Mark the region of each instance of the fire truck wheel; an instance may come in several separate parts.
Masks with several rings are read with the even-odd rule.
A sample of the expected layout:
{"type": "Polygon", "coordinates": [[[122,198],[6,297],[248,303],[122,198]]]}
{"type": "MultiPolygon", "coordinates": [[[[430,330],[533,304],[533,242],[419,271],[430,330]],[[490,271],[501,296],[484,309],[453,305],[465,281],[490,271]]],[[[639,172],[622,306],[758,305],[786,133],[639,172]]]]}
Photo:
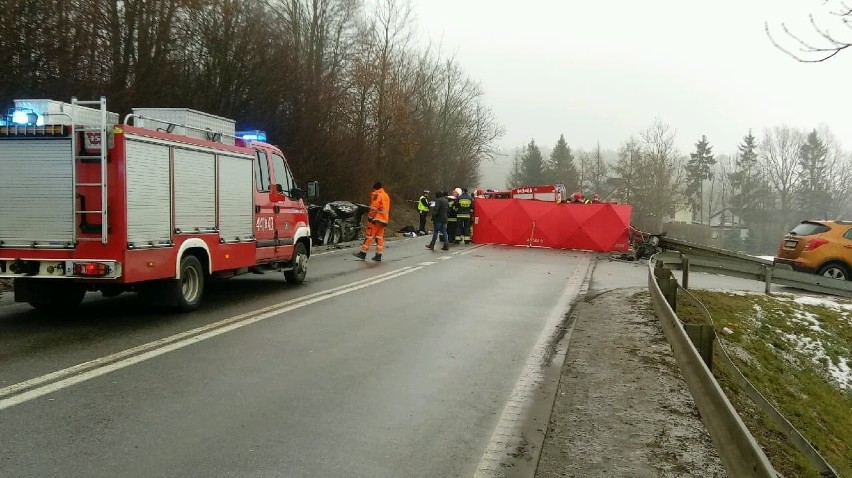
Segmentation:
{"type": "Polygon", "coordinates": [[[205,281],[204,270],[198,258],[193,255],[186,255],[181,259],[180,268],[181,273],[179,280],[173,282],[174,286],[173,290],[178,310],[186,312],[196,309],[200,303],[204,292],[205,281]]]}
{"type": "Polygon", "coordinates": [[[291,284],[301,284],[305,279],[307,272],[307,263],[308,259],[307,250],[305,246],[302,242],[298,242],[295,247],[293,261],[293,268],[284,272],[285,279],[291,284]]]}

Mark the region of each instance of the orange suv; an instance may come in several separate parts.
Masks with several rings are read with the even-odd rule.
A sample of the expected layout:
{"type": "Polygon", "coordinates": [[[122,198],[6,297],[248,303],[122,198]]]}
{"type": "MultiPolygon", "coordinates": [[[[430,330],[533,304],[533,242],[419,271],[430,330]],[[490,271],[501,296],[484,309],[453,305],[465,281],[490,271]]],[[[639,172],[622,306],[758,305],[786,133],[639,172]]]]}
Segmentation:
{"type": "Polygon", "coordinates": [[[843,280],[852,280],[852,221],[835,221],[809,220],[802,222],[785,235],[779,246],[775,259],[775,263],[791,265],[795,270],[843,280]]]}

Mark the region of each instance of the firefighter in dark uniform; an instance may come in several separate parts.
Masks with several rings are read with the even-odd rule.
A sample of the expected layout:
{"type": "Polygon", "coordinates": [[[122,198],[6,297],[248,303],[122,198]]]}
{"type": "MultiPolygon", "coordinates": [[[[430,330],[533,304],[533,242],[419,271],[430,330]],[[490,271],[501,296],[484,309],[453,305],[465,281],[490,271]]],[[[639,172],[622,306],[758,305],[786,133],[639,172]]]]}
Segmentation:
{"type": "Polygon", "coordinates": [[[466,244],[470,244],[471,240],[470,228],[471,226],[471,218],[473,206],[473,201],[466,188],[463,189],[456,202],[457,208],[457,219],[456,244],[462,241],[466,244]]]}
{"type": "Polygon", "coordinates": [[[428,195],[430,191],[424,189],[418,201],[419,223],[418,234],[422,235],[426,235],[426,219],[429,212],[429,202],[428,195]]]}
{"type": "Polygon", "coordinates": [[[457,243],[456,239],[457,233],[457,209],[458,193],[454,190],[449,192],[447,197],[449,205],[448,210],[448,221],[447,226],[448,238],[448,242],[457,243]]]}

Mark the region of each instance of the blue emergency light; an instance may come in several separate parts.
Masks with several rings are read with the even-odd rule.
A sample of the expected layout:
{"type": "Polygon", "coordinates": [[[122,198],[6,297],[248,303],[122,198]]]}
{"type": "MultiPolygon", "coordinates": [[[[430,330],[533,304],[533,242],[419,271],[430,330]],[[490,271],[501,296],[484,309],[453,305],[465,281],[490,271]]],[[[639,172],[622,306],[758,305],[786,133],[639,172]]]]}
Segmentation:
{"type": "Polygon", "coordinates": [[[31,110],[21,110],[17,109],[12,112],[11,117],[11,123],[19,125],[43,125],[43,120],[41,116],[31,110]]]}
{"type": "Polygon", "coordinates": [[[257,141],[266,142],[266,132],[259,130],[253,130],[251,131],[237,131],[236,136],[244,140],[249,141],[257,141]]]}

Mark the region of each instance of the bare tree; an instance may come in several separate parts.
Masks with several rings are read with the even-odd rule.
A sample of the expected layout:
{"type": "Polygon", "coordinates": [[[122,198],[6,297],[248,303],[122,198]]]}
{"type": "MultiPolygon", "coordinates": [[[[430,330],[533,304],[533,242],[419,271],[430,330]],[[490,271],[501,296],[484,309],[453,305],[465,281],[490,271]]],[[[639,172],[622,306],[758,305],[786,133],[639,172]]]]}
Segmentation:
{"type": "Polygon", "coordinates": [[[829,167],[828,174],[833,178],[829,185],[833,197],[837,198],[836,202],[832,204],[832,209],[829,216],[841,220],[852,220],[852,153],[840,151],[829,167]]]}
{"type": "Polygon", "coordinates": [[[609,176],[610,167],[604,159],[602,153],[599,141],[594,150],[588,154],[587,163],[585,169],[585,178],[587,189],[585,190],[595,193],[603,192],[606,181],[609,176]]]}
{"type": "Polygon", "coordinates": [[[803,141],[804,136],[802,132],[798,130],[784,125],[765,130],[759,154],[765,177],[774,189],[780,204],[782,216],[787,217],[792,209],[794,195],[800,180],[798,169],[799,150],[803,141]]]}
{"type": "Polygon", "coordinates": [[[377,128],[375,165],[378,171],[383,171],[389,156],[387,148],[389,130],[392,125],[394,102],[398,93],[394,75],[401,68],[404,55],[413,35],[411,26],[412,10],[408,0],[381,0],[376,3],[371,41],[377,45],[376,72],[375,93],[373,111],[377,128]]]}
{"type": "Polygon", "coordinates": [[[664,123],[657,118],[653,124],[640,134],[640,139],[644,155],[648,158],[649,173],[652,177],[653,187],[648,197],[649,205],[649,211],[653,217],[658,229],[662,227],[662,220],[664,216],[673,214],[674,206],[679,203],[682,196],[683,160],[674,144],[676,133],[670,125],[664,123]]]}
{"type": "Polygon", "coordinates": [[[327,199],[360,198],[375,179],[382,179],[394,194],[415,194],[425,187],[471,186],[478,182],[481,163],[496,155],[495,141],[503,134],[478,82],[468,77],[454,58],[443,58],[431,46],[422,52],[412,40],[414,25],[409,0],[163,0],[71,0],[56,3],[31,0],[0,0],[0,61],[5,75],[0,76],[0,97],[40,96],[61,99],[74,95],[84,97],[106,94],[112,111],[124,113],[137,106],[188,107],[236,119],[241,128],[266,130],[271,141],[282,147],[298,178],[322,180],[327,199]]]}
{"type": "MultiPolygon", "coordinates": [[[[845,31],[847,38],[843,38],[836,33],[832,33],[829,28],[819,24],[813,14],[809,14],[809,22],[817,37],[813,40],[806,39],[792,31],[785,23],[781,23],[781,29],[785,36],[796,45],[795,50],[785,47],[772,35],[768,23],[765,24],[765,31],[771,42],[779,49],[798,61],[809,63],[826,61],[852,45],[852,31],[845,31]]],[[[842,27],[852,30],[852,6],[841,0],[834,7],[830,7],[829,14],[842,27]]],[[[830,3],[826,0],[824,4],[830,3]]]]}
{"type": "Polygon", "coordinates": [[[633,217],[637,227],[649,230],[658,230],[662,228],[663,217],[672,214],[682,195],[681,181],[683,174],[683,160],[674,144],[675,132],[670,126],[658,119],[641,134],[638,139],[631,138],[621,148],[619,160],[614,169],[621,179],[621,199],[632,204],[634,209],[633,217]]]}
{"type": "Polygon", "coordinates": [[[817,133],[827,151],[825,159],[825,167],[822,187],[823,185],[825,196],[829,199],[825,203],[824,217],[830,219],[847,219],[852,218],[852,154],[845,151],[839,141],[826,125],[821,125],[817,129],[817,133]]]}
{"type": "Polygon", "coordinates": [[[731,209],[731,195],[732,187],[729,177],[732,170],[733,170],[731,158],[727,155],[717,155],[714,167],[714,173],[709,180],[709,188],[707,195],[708,223],[712,223],[713,218],[720,217],[720,222],[733,222],[733,213],[731,209]]]}

